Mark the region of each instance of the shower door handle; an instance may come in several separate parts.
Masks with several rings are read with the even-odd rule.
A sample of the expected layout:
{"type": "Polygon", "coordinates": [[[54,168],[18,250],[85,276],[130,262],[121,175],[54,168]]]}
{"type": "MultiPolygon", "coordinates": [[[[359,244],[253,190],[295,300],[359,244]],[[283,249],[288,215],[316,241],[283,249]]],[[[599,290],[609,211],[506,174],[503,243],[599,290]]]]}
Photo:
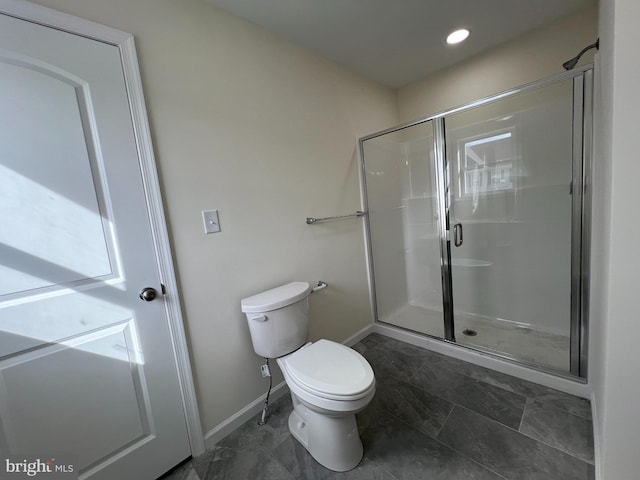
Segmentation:
{"type": "Polygon", "coordinates": [[[454,244],[456,247],[460,247],[463,243],[463,231],[462,224],[458,223],[456,224],[455,224],[453,228],[454,236],[454,244]]]}

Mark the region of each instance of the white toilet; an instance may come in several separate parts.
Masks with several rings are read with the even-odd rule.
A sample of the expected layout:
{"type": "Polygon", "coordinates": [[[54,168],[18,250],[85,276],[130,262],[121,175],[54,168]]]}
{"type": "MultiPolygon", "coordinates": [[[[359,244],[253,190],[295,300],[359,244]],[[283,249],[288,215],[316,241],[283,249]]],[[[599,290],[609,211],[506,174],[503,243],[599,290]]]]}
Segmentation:
{"type": "Polygon", "coordinates": [[[308,298],[311,292],[309,284],[305,282],[293,282],[244,299],[240,303],[247,318],[254,349],[257,354],[266,358],[276,358],[291,393],[294,409],[289,417],[289,429],[292,434],[320,464],[334,471],[345,471],[355,468],[362,458],[363,450],[354,414],[365,408],[375,394],[375,380],[372,368],[363,356],[354,350],[343,345],[327,340],[306,343],[308,335],[308,298]]]}

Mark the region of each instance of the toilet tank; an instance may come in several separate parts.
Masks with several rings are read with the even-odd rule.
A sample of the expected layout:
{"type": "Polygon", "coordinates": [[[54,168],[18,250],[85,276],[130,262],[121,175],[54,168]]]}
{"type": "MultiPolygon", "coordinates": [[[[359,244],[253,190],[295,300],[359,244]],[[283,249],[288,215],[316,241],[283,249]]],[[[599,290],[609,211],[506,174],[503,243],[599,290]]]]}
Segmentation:
{"type": "Polygon", "coordinates": [[[266,358],[278,358],[295,350],[307,342],[308,334],[308,298],[310,291],[310,285],[305,282],[293,282],[252,296],[241,300],[241,307],[248,321],[254,351],[259,355],[266,358]]]}

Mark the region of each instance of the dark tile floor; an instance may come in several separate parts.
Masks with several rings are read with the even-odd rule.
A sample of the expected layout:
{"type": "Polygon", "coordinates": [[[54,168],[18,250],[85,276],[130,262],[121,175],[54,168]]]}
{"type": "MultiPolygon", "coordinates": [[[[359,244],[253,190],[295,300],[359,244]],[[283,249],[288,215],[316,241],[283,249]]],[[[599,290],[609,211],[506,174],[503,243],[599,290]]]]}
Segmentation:
{"type": "Polygon", "coordinates": [[[264,479],[283,480],[294,479],[401,480],[418,479],[441,480],[590,480],[595,478],[591,414],[589,401],[423,349],[373,333],[353,347],[368,359],[376,373],[377,391],[372,403],[357,416],[364,448],[364,458],[356,469],[343,473],[332,472],[320,466],[288,432],[287,417],[292,408],[289,396],[282,397],[271,405],[268,423],[261,427],[252,419],[203,455],[187,462],[165,476],[163,480],[264,479]]]}

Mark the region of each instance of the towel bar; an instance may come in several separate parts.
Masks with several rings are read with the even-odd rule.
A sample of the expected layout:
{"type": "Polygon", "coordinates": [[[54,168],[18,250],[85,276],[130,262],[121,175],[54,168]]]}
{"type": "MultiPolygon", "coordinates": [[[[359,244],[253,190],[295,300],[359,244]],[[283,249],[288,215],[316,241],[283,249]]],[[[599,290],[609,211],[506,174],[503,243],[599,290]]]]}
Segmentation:
{"type": "Polygon", "coordinates": [[[367,215],[367,212],[361,211],[356,211],[356,213],[352,214],[337,216],[325,217],[321,218],[307,217],[305,222],[308,224],[313,224],[319,222],[352,217],[361,217],[367,215]]]}

